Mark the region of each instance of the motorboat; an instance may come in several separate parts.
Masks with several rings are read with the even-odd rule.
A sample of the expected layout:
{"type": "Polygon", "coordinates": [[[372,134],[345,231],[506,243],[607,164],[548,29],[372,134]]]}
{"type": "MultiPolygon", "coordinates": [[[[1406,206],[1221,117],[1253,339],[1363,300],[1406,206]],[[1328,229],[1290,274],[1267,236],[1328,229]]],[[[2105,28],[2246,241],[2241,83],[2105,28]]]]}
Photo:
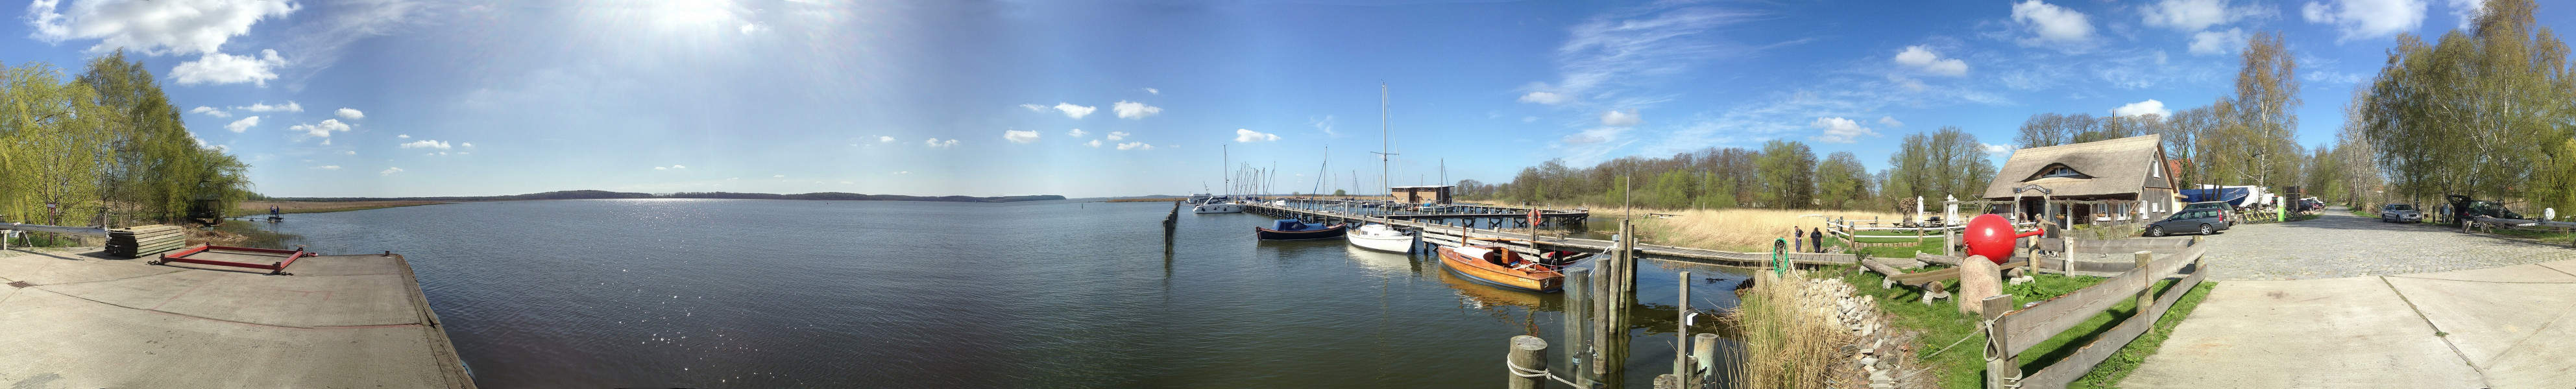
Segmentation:
{"type": "Polygon", "coordinates": [[[1244,208],[1243,204],[1227,203],[1208,203],[1197,205],[1192,207],[1192,212],[1198,214],[1229,213],[1242,213],[1244,208]]]}
{"type": "Polygon", "coordinates": [[[1584,255],[1562,252],[1551,252],[1534,261],[1503,246],[1442,246],[1436,249],[1444,267],[1457,274],[1480,282],[1533,292],[1556,292],[1561,290],[1563,277],[1559,271],[1584,255]]]}
{"type": "Polygon", "coordinates": [[[1309,240],[1338,238],[1344,236],[1347,229],[1345,224],[1320,225],[1305,223],[1295,219],[1281,219],[1275,221],[1271,228],[1255,227],[1257,238],[1261,240],[1309,240]]]}
{"type": "Polygon", "coordinates": [[[1352,245],[1372,250],[1397,253],[1409,253],[1416,240],[1412,233],[1383,224],[1368,224],[1352,230],[1344,236],[1352,245]]]}

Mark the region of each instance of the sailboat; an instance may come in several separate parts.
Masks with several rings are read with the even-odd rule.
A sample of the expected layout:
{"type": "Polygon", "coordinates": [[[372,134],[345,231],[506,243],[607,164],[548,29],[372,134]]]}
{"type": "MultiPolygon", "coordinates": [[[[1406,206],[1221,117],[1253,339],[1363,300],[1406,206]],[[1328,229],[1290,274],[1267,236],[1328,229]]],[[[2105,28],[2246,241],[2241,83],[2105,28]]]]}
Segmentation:
{"type": "MultiPolygon", "coordinates": [[[[1351,245],[1373,250],[1401,253],[1409,253],[1418,241],[1415,233],[1384,224],[1367,224],[1346,233],[1344,237],[1351,245]]],[[[1382,132],[1382,151],[1377,154],[1382,155],[1382,170],[1386,169],[1384,155],[1393,155],[1385,150],[1388,137],[1386,122],[1386,86],[1382,84],[1381,120],[1382,132]]],[[[1375,203],[1360,205],[1366,207],[1375,207],[1375,203]]],[[[1381,180],[1385,176],[1382,171],[1381,180]]]]}
{"type": "MultiPolygon", "coordinates": [[[[1229,186],[1229,194],[1224,197],[1213,197],[1208,200],[1193,207],[1191,211],[1195,214],[1230,213],[1242,213],[1244,206],[1225,199],[1231,196],[1231,189],[1232,181],[1230,176],[1225,183],[1229,186]]],[[[1221,161],[1230,164],[1230,150],[1221,148],[1221,161]]]]}

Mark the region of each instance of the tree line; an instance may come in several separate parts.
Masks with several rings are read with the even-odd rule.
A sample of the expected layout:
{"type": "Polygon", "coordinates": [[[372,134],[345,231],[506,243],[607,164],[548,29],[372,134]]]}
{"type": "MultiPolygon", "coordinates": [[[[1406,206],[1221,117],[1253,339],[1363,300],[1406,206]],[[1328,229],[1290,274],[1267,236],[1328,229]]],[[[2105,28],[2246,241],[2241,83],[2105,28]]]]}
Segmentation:
{"type": "Polygon", "coordinates": [[[2551,29],[2535,24],[2536,5],[2527,0],[2491,0],[2468,31],[2453,30],[2431,42],[2411,34],[2400,34],[2382,69],[2347,109],[2355,118],[2346,122],[2341,137],[2347,148],[2366,156],[2386,178],[2386,190],[2393,198],[2427,202],[2453,193],[2484,199],[2527,202],[2522,208],[2576,208],[2576,78],[2568,62],[2569,48],[2551,29]]]}
{"type": "Polygon", "coordinates": [[[42,61],[0,67],[0,178],[0,220],[55,225],[123,225],[125,221],[176,222],[184,220],[192,206],[225,210],[250,195],[244,173],[248,166],[219,147],[209,147],[190,133],[181,121],[182,110],[172,104],[140,61],[127,61],[121,50],[91,60],[81,74],[71,75],[42,61]]]}
{"type": "Polygon", "coordinates": [[[1935,132],[1908,135],[1888,161],[1889,168],[1873,174],[1853,152],[1834,152],[1819,159],[1811,147],[1798,141],[1771,140],[1758,149],[1713,147],[1664,157],[1627,156],[1588,167],[1569,167],[1561,158],[1523,169],[1510,183],[1495,183],[1462,179],[1454,190],[1459,197],[1511,201],[1613,205],[1626,201],[1644,208],[1779,208],[1890,209],[1897,198],[1957,196],[1962,199],[1977,198],[1995,171],[1986,151],[1975,136],[1958,127],[1943,127],[1935,132]]]}

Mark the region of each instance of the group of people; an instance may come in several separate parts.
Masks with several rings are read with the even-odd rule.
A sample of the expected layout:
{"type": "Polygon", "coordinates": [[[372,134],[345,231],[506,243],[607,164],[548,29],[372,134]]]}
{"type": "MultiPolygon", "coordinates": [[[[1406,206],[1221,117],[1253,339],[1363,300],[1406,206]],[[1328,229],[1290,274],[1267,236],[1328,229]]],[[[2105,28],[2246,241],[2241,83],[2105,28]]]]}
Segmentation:
{"type": "Polygon", "coordinates": [[[1789,250],[1794,252],[1825,253],[1823,228],[1807,229],[1803,227],[1794,227],[1790,238],[1793,243],[1789,250]]]}

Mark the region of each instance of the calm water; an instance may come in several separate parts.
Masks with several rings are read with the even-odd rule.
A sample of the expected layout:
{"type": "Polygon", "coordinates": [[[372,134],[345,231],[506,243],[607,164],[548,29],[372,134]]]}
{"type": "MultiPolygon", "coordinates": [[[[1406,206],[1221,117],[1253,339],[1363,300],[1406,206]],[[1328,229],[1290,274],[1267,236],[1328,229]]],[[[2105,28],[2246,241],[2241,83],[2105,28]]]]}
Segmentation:
{"type": "MultiPolygon", "coordinates": [[[[562,200],[468,203],[293,216],[273,227],[324,253],[405,253],[479,384],[494,388],[651,386],[738,387],[1486,387],[1500,384],[1507,337],[1533,333],[1558,341],[1559,294],[1522,293],[1470,283],[1444,271],[1430,258],[1360,251],[1340,241],[1256,242],[1249,229],[1268,220],[1254,214],[1182,215],[1172,254],[1166,255],[1160,224],[1170,203],[1086,203],[1063,201],[1000,204],[743,200],[562,200]]],[[[1629,377],[1634,384],[1670,369],[1670,331],[1676,266],[1647,261],[1640,280],[1641,316],[1629,377]]],[[[1697,308],[1731,306],[1735,274],[1693,265],[1697,308]]]]}

